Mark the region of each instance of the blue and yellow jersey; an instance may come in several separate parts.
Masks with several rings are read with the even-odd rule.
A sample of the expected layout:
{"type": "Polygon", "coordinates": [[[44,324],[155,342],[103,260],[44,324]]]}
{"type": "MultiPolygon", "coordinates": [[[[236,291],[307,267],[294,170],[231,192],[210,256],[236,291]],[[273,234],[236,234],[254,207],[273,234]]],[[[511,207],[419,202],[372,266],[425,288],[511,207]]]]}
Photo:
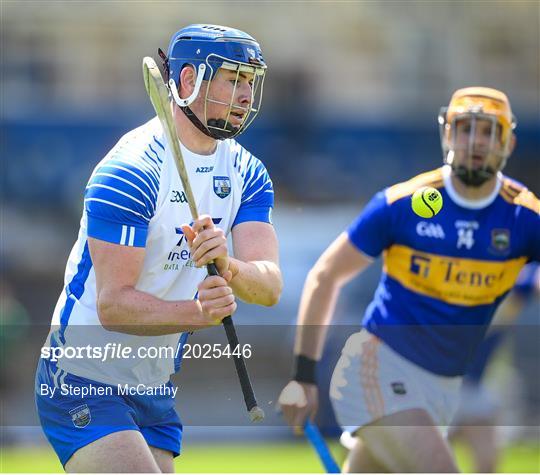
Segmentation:
{"type": "Polygon", "coordinates": [[[347,231],[351,243],[364,253],[372,257],[383,255],[383,272],[373,300],[366,311],[362,324],[397,352],[411,361],[434,373],[449,376],[462,375],[481,341],[498,305],[514,284],[521,269],[530,260],[540,261],[540,201],[522,185],[500,174],[497,186],[492,195],[481,202],[468,202],[459,196],[452,187],[449,167],[442,167],[388,188],[376,194],[347,231]],[[411,195],[421,186],[429,186],[439,189],[443,198],[443,207],[439,214],[430,219],[419,218],[411,209],[411,195]]]}

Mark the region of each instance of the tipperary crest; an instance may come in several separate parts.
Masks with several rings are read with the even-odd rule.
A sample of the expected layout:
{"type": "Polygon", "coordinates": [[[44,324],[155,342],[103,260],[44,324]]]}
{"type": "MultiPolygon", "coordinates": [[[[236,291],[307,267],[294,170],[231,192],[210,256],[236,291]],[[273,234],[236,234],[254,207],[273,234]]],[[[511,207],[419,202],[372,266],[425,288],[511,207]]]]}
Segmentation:
{"type": "Polygon", "coordinates": [[[510,231],[507,229],[493,229],[491,233],[491,247],[499,252],[503,252],[508,250],[510,246],[510,231]]]}
{"type": "Polygon", "coordinates": [[[229,177],[221,176],[213,176],[213,188],[216,195],[221,198],[226,198],[230,194],[231,190],[231,183],[229,177]]]}
{"type": "Polygon", "coordinates": [[[87,404],[82,405],[77,407],[69,411],[69,413],[71,416],[73,424],[78,428],[84,428],[90,423],[91,419],[91,415],[90,410],[87,404]]]}

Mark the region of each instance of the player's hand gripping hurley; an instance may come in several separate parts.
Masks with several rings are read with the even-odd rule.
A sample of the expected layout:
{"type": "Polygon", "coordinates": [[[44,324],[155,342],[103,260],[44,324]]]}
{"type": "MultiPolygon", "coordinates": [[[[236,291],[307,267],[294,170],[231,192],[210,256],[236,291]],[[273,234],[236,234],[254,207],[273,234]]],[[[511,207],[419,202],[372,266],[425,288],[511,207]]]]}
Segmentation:
{"type": "MultiPolygon", "coordinates": [[[[151,57],[144,57],[143,62],[143,72],[145,87],[157,115],[161,123],[175,160],[176,167],[182,183],[193,220],[198,219],[198,212],[181,151],[170,106],[169,91],[155,62],[151,57]]],[[[246,406],[252,422],[257,422],[264,419],[264,412],[257,404],[244,359],[240,353],[235,353],[234,360],[236,369],[242,390],[246,406]]],[[[222,320],[230,347],[237,348],[239,344],[232,318],[228,316],[222,320]]],[[[220,275],[214,263],[207,264],[208,275],[220,275]]]]}

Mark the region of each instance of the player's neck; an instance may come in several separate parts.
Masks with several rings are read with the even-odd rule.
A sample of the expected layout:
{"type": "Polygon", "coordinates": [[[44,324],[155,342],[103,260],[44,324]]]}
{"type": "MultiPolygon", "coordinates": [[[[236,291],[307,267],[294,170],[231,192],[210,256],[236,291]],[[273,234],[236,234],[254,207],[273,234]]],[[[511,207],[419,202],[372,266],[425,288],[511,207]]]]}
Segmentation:
{"type": "Polygon", "coordinates": [[[203,155],[211,155],[216,151],[217,145],[217,140],[207,136],[194,126],[191,122],[178,107],[174,107],[173,115],[178,136],[181,142],[187,149],[196,154],[203,155]]]}
{"type": "Polygon", "coordinates": [[[495,176],[487,181],[482,185],[477,187],[467,186],[458,178],[452,174],[451,179],[452,185],[456,193],[465,199],[475,201],[484,199],[488,197],[493,193],[495,188],[497,184],[497,177],[495,176]]]}

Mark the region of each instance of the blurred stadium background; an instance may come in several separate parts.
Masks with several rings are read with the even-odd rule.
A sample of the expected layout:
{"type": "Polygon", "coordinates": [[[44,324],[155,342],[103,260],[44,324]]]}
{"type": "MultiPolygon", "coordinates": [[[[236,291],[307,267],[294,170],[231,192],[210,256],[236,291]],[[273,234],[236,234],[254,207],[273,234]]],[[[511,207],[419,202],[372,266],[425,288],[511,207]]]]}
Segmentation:
{"type": "MultiPolygon", "coordinates": [[[[453,90],[468,85],[487,85],[507,91],[518,119],[518,146],[505,172],[526,183],[537,195],[540,191],[540,7],[538,1],[326,2],[100,2],[1,1],[1,170],[0,174],[2,334],[1,395],[2,442],[1,471],[43,471],[59,469],[39,430],[33,403],[33,377],[37,359],[62,283],[65,261],[76,236],[82,205],[82,192],[91,170],[122,134],[153,116],[141,78],[141,58],[167,46],[170,35],[186,24],[202,22],[232,25],[253,34],[260,42],[269,66],[261,115],[239,141],[267,165],[276,187],[275,223],[280,239],[282,265],[286,286],[281,303],[275,309],[240,308],[236,319],[242,339],[254,343],[256,357],[248,362],[261,405],[268,411],[267,425],[248,429],[231,361],[211,365],[192,360],[185,364],[178,381],[180,410],[186,424],[186,465],[177,467],[185,471],[317,471],[317,462],[305,445],[293,440],[272,407],[289,374],[296,310],[305,275],[322,250],[351,221],[371,195],[383,187],[441,164],[437,119],[438,108],[447,103],[453,90]],[[266,445],[250,450],[223,448],[223,465],[203,464],[206,443],[217,445],[224,439],[231,443],[259,442],[266,445]]],[[[540,472],[537,418],[540,409],[539,366],[533,352],[540,342],[537,301],[533,302],[519,320],[528,331],[518,332],[505,352],[493,382],[504,402],[501,422],[509,448],[500,470],[540,472]]],[[[339,303],[336,318],[339,330],[329,339],[323,385],[343,338],[357,325],[379,277],[376,266],[346,289],[339,303]]],[[[324,400],[320,420],[328,435],[336,435],[331,413],[324,400]]],[[[220,331],[197,335],[193,341],[225,341],[220,331]]]]}

